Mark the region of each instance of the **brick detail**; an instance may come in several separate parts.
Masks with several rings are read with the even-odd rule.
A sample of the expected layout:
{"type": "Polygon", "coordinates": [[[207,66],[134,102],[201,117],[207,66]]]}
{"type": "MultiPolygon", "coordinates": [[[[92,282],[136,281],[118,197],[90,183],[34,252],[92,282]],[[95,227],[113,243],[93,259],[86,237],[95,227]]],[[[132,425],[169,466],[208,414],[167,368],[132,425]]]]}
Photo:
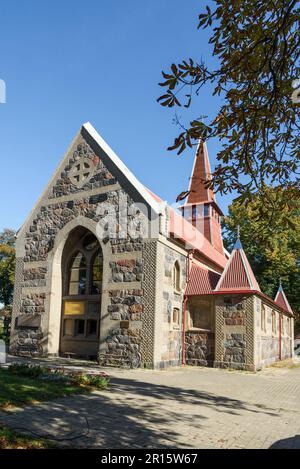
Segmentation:
{"type": "Polygon", "coordinates": [[[144,279],[142,283],[142,287],[145,293],[144,300],[144,311],[142,315],[142,341],[141,345],[142,363],[146,366],[153,366],[154,360],[155,324],[155,310],[156,288],[156,275],[157,253],[157,241],[145,243],[143,254],[143,269],[144,279]]]}

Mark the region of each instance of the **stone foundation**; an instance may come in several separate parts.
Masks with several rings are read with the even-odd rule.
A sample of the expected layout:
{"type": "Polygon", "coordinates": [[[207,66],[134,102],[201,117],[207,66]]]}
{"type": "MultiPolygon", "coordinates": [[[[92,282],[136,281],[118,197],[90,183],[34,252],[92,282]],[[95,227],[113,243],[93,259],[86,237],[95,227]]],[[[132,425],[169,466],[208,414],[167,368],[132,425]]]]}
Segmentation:
{"type": "Polygon", "coordinates": [[[185,335],[185,360],[187,365],[196,366],[211,366],[213,365],[215,349],[215,336],[213,332],[188,331],[185,335]]]}
{"type": "Polygon", "coordinates": [[[127,368],[138,368],[141,364],[141,355],[140,351],[141,337],[141,330],[137,329],[130,329],[119,327],[121,328],[112,329],[106,340],[107,346],[107,351],[99,353],[98,360],[100,365],[105,366],[111,366],[127,368]]]}

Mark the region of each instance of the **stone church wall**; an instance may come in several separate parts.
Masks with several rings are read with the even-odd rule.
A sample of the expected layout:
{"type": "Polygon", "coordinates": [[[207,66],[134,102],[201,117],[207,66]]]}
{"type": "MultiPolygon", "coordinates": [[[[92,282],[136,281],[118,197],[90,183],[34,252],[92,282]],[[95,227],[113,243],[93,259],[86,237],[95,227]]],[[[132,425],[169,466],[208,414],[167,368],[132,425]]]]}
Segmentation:
{"type": "Polygon", "coordinates": [[[156,341],[156,355],[155,366],[158,368],[164,368],[168,366],[179,366],[182,362],[182,332],[181,328],[183,295],[186,282],[187,268],[187,260],[186,253],[179,247],[170,243],[159,243],[158,267],[157,298],[157,302],[156,331],[155,335],[156,341]],[[174,287],[174,276],[173,268],[177,261],[180,267],[180,291],[176,291],[174,287]]]}
{"type": "MultiPolygon", "coordinates": [[[[127,202],[125,209],[128,222],[136,223],[134,217],[135,212],[134,207],[135,201],[126,186],[121,186],[96,152],[80,134],[70,150],[65,165],[61,169],[52,185],[34,210],[17,242],[16,285],[14,299],[13,322],[11,341],[11,352],[17,355],[28,356],[37,356],[46,355],[49,351],[49,339],[53,331],[49,329],[50,313],[52,297],[53,261],[58,240],[69,225],[76,226],[76,220],[83,220],[85,225],[92,227],[91,231],[97,235],[95,229],[98,222],[107,215],[106,208],[108,204],[117,208],[120,200],[126,198],[127,202]],[[76,187],[71,180],[72,169],[82,157],[87,158],[94,167],[94,176],[82,187],[76,187]]],[[[104,263],[99,355],[100,363],[107,365],[130,366],[153,365],[154,355],[154,320],[155,296],[156,242],[139,236],[132,237],[127,231],[124,238],[109,236],[109,231],[107,237],[103,237],[101,244],[105,250],[104,263]]],[[[141,213],[141,225],[148,222],[141,213]]],[[[137,233],[140,226],[135,226],[137,233]]]]}
{"type": "Polygon", "coordinates": [[[254,370],[254,310],[253,297],[244,297],[240,295],[232,295],[229,297],[223,295],[215,299],[216,323],[216,346],[214,367],[254,370]]]}
{"type": "Polygon", "coordinates": [[[190,330],[185,333],[185,361],[187,365],[194,366],[212,366],[214,361],[215,353],[215,335],[213,332],[209,332],[197,331],[190,330]]]}

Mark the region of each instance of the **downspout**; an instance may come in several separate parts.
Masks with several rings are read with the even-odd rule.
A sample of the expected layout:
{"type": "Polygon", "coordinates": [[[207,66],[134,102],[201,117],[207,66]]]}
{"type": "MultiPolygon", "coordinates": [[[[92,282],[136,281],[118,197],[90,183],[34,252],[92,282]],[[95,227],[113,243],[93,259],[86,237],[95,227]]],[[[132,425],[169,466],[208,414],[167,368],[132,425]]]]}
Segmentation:
{"type": "Polygon", "coordinates": [[[279,315],[279,360],[282,360],[282,315],[279,315]]]}
{"type": "MultiPolygon", "coordinates": [[[[186,317],[186,308],[188,297],[185,293],[184,295],[183,304],[182,326],[182,363],[184,366],[186,362],[185,357],[185,347],[186,317]]],[[[188,260],[187,273],[187,277],[186,288],[190,280],[190,270],[194,252],[194,249],[188,251],[188,260]],[[191,259],[190,254],[192,255],[192,259],[191,259]]]]}
{"type": "Polygon", "coordinates": [[[183,313],[182,322],[183,320],[182,329],[182,365],[184,365],[186,364],[185,355],[185,335],[186,313],[186,306],[188,298],[185,294],[184,296],[183,305],[183,313]]]}

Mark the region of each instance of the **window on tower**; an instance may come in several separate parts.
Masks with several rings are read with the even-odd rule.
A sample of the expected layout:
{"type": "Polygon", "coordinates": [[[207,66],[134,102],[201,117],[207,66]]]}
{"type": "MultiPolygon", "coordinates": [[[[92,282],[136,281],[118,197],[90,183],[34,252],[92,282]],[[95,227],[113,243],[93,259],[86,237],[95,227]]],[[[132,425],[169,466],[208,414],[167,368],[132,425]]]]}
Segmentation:
{"type": "Polygon", "coordinates": [[[210,205],[206,204],[204,206],[204,216],[209,216],[209,206],[210,205]]]}
{"type": "Polygon", "coordinates": [[[174,264],[173,269],[173,285],[174,289],[176,292],[180,292],[181,290],[180,272],[180,266],[178,261],[177,260],[174,264]]]}

